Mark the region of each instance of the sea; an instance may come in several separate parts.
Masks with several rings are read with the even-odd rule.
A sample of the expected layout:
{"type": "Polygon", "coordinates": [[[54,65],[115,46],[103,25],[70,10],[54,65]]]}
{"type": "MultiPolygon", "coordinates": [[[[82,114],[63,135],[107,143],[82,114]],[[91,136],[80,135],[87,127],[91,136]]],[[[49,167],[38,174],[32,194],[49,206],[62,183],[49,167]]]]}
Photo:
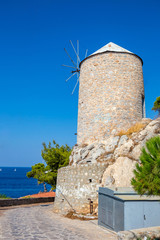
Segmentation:
{"type": "MultiPolygon", "coordinates": [[[[38,184],[37,180],[32,178],[28,178],[26,175],[27,172],[31,171],[31,168],[27,167],[0,167],[0,194],[4,194],[8,197],[15,198],[17,198],[33,194],[39,193],[40,191],[42,192],[44,191],[43,184],[38,184]]],[[[51,187],[50,185],[46,185],[48,191],[50,191],[51,187]]]]}

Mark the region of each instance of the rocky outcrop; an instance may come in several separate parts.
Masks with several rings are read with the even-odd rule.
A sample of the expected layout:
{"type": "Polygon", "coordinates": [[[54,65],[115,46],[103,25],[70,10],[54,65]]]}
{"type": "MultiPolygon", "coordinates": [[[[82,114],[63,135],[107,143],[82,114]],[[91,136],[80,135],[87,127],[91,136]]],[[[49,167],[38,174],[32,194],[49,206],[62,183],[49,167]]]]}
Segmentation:
{"type": "Polygon", "coordinates": [[[128,231],[124,231],[118,232],[117,236],[118,238],[118,240],[135,240],[140,239],[144,240],[147,239],[145,240],[154,239],[156,240],[160,239],[160,227],[159,226],[155,227],[145,228],[139,229],[128,231]]]}
{"type": "Polygon", "coordinates": [[[89,145],[85,144],[81,145],[75,145],[71,154],[70,159],[70,165],[85,164],[94,164],[98,162],[104,162],[107,166],[102,178],[102,185],[107,187],[116,186],[126,187],[130,186],[130,180],[133,175],[133,170],[135,166],[135,163],[139,161],[139,155],[140,157],[142,147],[145,146],[145,142],[149,139],[157,135],[160,135],[160,118],[154,120],[148,119],[144,119],[134,127],[125,132],[121,132],[115,136],[115,131],[113,130],[109,138],[104,139],[100,142],[95,142],[89,145]]]}

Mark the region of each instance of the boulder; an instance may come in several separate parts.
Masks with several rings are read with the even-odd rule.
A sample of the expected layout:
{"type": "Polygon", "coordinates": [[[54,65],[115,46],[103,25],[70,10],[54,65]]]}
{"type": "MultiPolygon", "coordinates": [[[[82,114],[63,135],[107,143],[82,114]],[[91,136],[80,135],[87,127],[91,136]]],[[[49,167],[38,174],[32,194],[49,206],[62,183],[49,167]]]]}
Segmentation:
{"type": "Polygon", "coordinates": [[[109,138],[105,141],[105,148],[106,152],[108,152],[109,153],[114,151],[118,144],[119,138],[119,136],[113,136],[109,138]]]}
{"type": "Polygon", "coordinates": [[[135,160],[139,161],[139,158],[141,154],[142,144],[138,144],[140,145],[136,145],[130,154],[130,157],[135,160]]]}
{"type": "Polygon", "coordinates": [[[101,148],[97,148],[94,152],[93,154],[92,152],[92,156],[93,160],[95,160],[99,158],[99,157],[105,153],[105,148],[104,150],[101,146],[101,148]]]}
{"type": "Polygon", "coordinates": [[[124,135],[122,135],[119,141],[118,147],[120,147],[126,143],[128,139],[128,136],[124,135]]]}
{"type": "Polygon", "coordinates": [[[103,175],[102,180],[102,185],[108,187],[113,187],[111,186],[120,187],[130,187],[131,185],[130,181],[133,176],[133,171],[135,167],[135,161],[133,161],[130,159],[126,157],[121,157],[117,158],[114,164],[108,166],[106,170],[103,175]]]}
{"type": "Polygon", "coordinates": [[[114,153],[115,158],[118,158],[120,156],[128,156],[132,150],[134,146],[134,141],[133,143],[132,139],[130,139],[127,141],[124,140],[124,143],[116,148],[115,152],[114,153]]]}

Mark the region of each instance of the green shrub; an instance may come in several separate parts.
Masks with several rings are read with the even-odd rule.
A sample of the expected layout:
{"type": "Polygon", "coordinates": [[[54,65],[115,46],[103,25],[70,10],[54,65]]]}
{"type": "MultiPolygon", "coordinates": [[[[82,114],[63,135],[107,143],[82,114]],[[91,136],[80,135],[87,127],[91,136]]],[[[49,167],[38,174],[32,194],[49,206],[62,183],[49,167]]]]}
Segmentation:
{"type": "Polygon", "coordinates": [[[160,136],[157,136],[152,138],[146,142],[146,148],[142,147],[142,152],[140,156],[140,163],[138,164],[137,162],[136,167],[134,171],[134,178],[132,178],[131,183],[132,184],[134,189],[138,194],[143,195],[143,194],[160,196],[160,136]]]}
{"type": "Polygon", "coordinates": [[[0,199],[10,199],[10,197],[8,197],[4,194],[0,194],[0,199]]]}

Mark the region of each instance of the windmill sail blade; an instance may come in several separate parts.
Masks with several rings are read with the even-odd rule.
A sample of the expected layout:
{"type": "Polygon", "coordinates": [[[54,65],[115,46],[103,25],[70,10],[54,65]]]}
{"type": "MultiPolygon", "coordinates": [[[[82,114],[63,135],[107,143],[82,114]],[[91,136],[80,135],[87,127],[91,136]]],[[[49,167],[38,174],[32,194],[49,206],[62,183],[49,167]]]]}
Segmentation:
{"type": "Polygon", "coordinates": [[[72,92],[72,96],[76,88],[79,81],[79,78],[78,78],[75,86],[72,92]]]}
{"type": "Polygon", "coordinates": [[[88,49],[86,49],[85,58],[87,57],[88,49]]]}
{"type": "Polygon", "coordinates": [[[70,39],[70,43],[77,57],[79,62],[80,62],[80,59],[77,53],[71,40],[70,39]]]}
{"type": "Polygon", "coordinates": [[[71,68],[78,69],[75,67],[63,64],[62,65],[62,66],[71,68]]]}
{"type": "Polygon", "coordinates": [[[64,49],[71,61],[75,67],[76,68],[77,68],[76,64],[72,59],[65,48],[64,49]]]}
{"type": "Polygon", "coordinates": [[[67,83],[72,77],[76,78],[74,77],[76,74],[77,78],[76,83],[72,92],[72,96],[77,86],[79,81],[80,71],[79,64],[81,60],[80,61],[79,52],[79,42],[77,39],[77,45],[75,48],[74,46],[71,40],[70,39],[70,44],[74,51],[74,52],[76,55],[76,59],[75,58],[75,54],[73,59],[72,58],[71,56],[65,48],[64,49],[66,53],[70,59],[72,63],[71,65],[73,64],[73,66],[70,66],[70,63],[69,65],[65,64],[62,65],[62,66],[70,68],[72,68],[71,70],[71,74],[66,81],[67,83]],[[74,58],[75,60],[73,60],[74,58]]]}
{"type": "Polygon", "coordinates": [[[76,74],[76,72],[72,74],[66,81],[66,82],[76,74]]]}
{"type": "MultiPolygon", "coordinates": [[[[79,57],[79,41],[77,39],[77,54],[79,57]]],[[[79,66],[78,65],[79,61],[78,63],[78,57],[77,60],[77,70],[79,66]]],[[[77,76],[78,78],[78,75],[77,76]]]]}

